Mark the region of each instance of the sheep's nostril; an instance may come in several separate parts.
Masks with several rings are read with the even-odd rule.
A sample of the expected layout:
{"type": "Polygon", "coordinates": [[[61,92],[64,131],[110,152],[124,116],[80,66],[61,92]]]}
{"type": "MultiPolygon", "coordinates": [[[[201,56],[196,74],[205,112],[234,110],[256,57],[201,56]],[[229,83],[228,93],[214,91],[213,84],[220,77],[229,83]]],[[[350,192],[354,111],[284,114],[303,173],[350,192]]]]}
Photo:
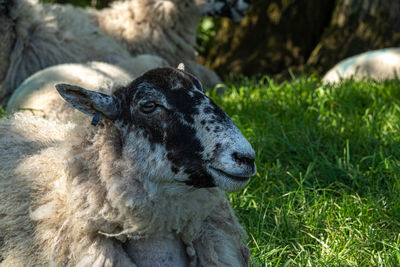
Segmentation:
{"type": "Polygon", "coordinates": [[[237,152],[234,152],[232,155],[233,158],[236,163],[236,164],[241,165],[246,165],[250,167],[253,167],[254,165],[254,157],[250,157],[246,155],[242,155],[237,152]]]}

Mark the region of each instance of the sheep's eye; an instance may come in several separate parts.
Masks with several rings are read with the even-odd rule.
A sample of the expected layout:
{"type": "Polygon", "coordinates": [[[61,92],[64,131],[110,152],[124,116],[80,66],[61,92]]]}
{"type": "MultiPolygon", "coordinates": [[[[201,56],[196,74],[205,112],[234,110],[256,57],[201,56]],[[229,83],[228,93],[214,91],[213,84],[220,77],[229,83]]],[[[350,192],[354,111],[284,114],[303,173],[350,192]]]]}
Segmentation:
{"type": "Polygon", "coordinates": [[[153,112],[156,108],[157,106],[155,102],[147,102],[142,105],[141,104],[140,110],[141,112],[149,114],[147,113],[149,113],[153,112]]]}

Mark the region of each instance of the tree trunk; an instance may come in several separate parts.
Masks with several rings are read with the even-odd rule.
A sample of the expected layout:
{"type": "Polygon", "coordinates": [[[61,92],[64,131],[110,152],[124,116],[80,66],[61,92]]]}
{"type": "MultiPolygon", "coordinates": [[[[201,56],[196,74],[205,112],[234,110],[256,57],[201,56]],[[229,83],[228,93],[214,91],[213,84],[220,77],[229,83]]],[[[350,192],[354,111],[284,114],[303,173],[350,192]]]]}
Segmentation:
{"type": "Polygon", "coordinates": [[[400,46],[400,1],[380,0],[271,0],[260,1],[255,2],[247,17],[239,25],[227,20],[223,20],[215,38],[213,46],[205,60],[206,65],[214,69],[222,76],[227,73],[253,75],[258,73],[267,74],[277,74],[287,72],[288,67],[296,72],[306,70],[315,72],[321,75],[343,58],[369,50],[393,46],[400,46]]]}
{"type": "Polygon", "coordinates": [[[214,40],[213,47],[206,59],[206,65],[214,69],[221,75],[228,73],[251,75],[258,73],[277,74],[290,67],[298,68],[303,66],[319,40],[326,26],[329,25],[334,4],[334,0],[260,0],[252,3],[252,7],[245,19],[238,25],[226,19],[222,20],[221,26],[214,40]]]}
{"type": "Polygon", "coordinates": [[[313,69],[322,74],[328,70],[339,61],[347,57],[367,51],[387,47],[400,46],[400,1],[380,0],[339,0],[336,5],[330,25],[325,31],[320,41],[313,51],[307,63],[308,69],[313,69]]]}

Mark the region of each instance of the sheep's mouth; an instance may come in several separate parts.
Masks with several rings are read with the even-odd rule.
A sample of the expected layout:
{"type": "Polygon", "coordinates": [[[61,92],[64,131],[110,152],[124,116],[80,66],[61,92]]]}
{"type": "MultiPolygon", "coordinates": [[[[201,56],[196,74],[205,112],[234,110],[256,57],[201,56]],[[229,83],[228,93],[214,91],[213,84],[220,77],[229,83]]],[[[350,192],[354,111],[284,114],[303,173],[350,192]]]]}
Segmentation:
{"type": "Polygon", "coordinates": [[[210,167],[208,168],[211,175],[216,178],[228,178],[235,181],[240,182],[248,182],[250,178],[251,174],[247,174],[247,173],[240,175],[234,175],[213,167],[212,166],[208,166],[210,167]]]}
{"type": "Polygon", "coordinates": [[[208,166],[208,173],[212,176],[214,184],[225,191],[230,192],[237,191],[245,187],[248,183],[250,179],[250,176],[254,175],[254,173],[247,172],[237,173],[233,174],[211,166],[208,166]]]}

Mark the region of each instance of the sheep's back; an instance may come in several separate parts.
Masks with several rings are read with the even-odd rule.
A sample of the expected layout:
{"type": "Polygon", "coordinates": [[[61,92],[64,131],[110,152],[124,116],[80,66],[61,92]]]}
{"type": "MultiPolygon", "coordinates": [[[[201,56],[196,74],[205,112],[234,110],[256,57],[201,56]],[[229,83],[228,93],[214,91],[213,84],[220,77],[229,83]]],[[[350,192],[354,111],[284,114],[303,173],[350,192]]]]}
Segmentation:
{"type": "Polygon", "coordinates": [[[84,119],[89,120],[87,116],[75,109],[63,99],[56,90],[54,85],[58,83],[67,83],[83,87],[89,90],[99,91],[107,94],[111,93],[113,89],[126,85],[132,80],[148,70],[153,68],[166,66],[167,64],[163,59],[152,55],[141,55],[134,58],[129,58],[120,63],[120,65],[114,65],[102,62],[92,62],[84,64],[63,64],[50,67],[40,71],[31,76],[22,83],[12,95],[8,103],[6,111],[10,114],[18,111],[44,117],[51,120],[57,119],[63,121],[80,121],[84,119]]]}
{"type": "Polygon", "coordinates": [[[62,126],[55,123],[52,123],[40,118],[19,114],[10,119],[4,118],[0,120],[0,255],[3,260],[2,265],[9,266],[22,266],[41,265],[43,260],[39,254],[40,249],[35,241],[35,230],[36,223],[30,218],[30,211],[35,208],[35,197],[39,194],[46,193],[44,188],[38,188],[37,184],[34,179],[41,175],[45,174],[44,170],[48,166],[54,165],[48,158],[44,157],[41,162],[32,159],[39,158],[42,153],[59,143],[65,136],[65,134],[72,125],[68,125],[62,126]]]}
{"type": "Polygon", "coordinates": [[[46,4],[40,5],[35,1],[24,1],[14,1],[18,4],[12,11],[12,16],[16,19],[13,27],[16,39],[11,53],[5,56],[3,60],[8,61],[8,69],[1,86],[0,91],[0,99],[8,99],[12,92],[30,75],[49,66],[65,63],[75,63],[93,61],[101,61],[114,63],[122,61],[130,55],[122,45],[95,26],[90,14],[94,12],[93,10],[73,7],[69,5],[50,5],[46,4]]]}

